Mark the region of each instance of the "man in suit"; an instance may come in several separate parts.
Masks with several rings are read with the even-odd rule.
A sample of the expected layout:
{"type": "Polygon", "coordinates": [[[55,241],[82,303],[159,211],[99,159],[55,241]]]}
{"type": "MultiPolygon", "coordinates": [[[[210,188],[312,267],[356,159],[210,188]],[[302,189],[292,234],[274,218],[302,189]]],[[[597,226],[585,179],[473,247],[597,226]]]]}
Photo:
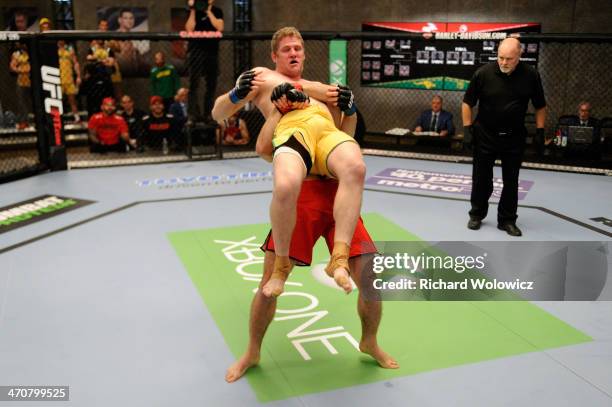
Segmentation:
{"type": "Polygon", "coordinates": [[[424,111],[420,116],[415,126],[415,132],[420,132],[429,131],[438,133],[441,137],[454,135],[455,130],[453,122],[453,115],[449,112],[442,109],[443,99],[438,94],[432,98],[431,106],[431,110],[424,111]]]}
{"type": "Polygon", "coordinates": [[[590,127],[596,127],[598,124],[598,120],[590,116],[591,110],[591,104],[586,101],[582,101],[578,106],[578,115],[573,125],[579,126],[590,127]]]}
{"type": "Polygon", "coordinates": [[[173,115],[178,125],[182,128],[186,124],[188,116],[188,105],[189,89],[183,87],[178,89],[174,98],[175,102],[170,105],[169,113],[173,115]]]}

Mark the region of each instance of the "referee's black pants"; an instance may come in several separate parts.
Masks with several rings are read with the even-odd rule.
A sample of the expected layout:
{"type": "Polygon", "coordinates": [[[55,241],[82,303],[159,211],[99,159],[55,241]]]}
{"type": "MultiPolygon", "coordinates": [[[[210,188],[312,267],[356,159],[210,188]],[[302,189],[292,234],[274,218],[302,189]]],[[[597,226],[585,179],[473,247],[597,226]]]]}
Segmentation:
{"type": "Polygon", "coordinates": [[[487,216],[488,211],[489,199],[494,190],[493,179],[493,169],[496,158],[501,158],[502,168],[503,187],[499,202],[498,209],[497,220],[499,224],[515,223],[517,218],[518,196],[518,187],[519,171],[522,163],[523,155],[523,148],[511,149],[505,151],[480,147],[477,142],[474,152],[472,178],[471,207],[469,214],[472,217],[483,219],[487,216]]]}

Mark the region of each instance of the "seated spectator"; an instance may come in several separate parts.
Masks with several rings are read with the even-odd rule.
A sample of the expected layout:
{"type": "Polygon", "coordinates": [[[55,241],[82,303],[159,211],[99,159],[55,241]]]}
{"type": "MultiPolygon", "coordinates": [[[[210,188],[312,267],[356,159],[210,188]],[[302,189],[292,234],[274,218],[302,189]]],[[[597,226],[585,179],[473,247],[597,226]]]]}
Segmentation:
{"type": "Polygon", "coordinates": [[[217,129],[217,143],[221,143],[224,145],[243,145],[248,144],[250,137],[245,121],[239,117],[239,112],[236,112],[221,124],[217,129]]]}
{"type": "Polygon", "coordinates": [[[179,128],[183,128],[187,121],[188,115],[188,107],[187,105],[188,101],[189,89],[185,88],[180,88],[177,92],[174,98],[174,103],[170,106],[169,113],[173,115],[177,124],[179,128]]]}
{"type": "Polygon", "coordinates": [[[183,145],[183,141],[180,130],[178,129],[173,116],[164,112],[163,99],[159,96],[152,96],[150,99],[150,114],[143,116],[143,145],[153,149],[165,149],[169,148],[178,149],[183,145]]]}
{"type": "Polygon", "coordinates": [[[122,109],[117,113],[122,116],[128,125],[129,135],[130,139],[135,141],[137,145],[141,144],[143,132],[143,117],[147,114],[143,111],[135,108],[133,99],[129,95],[125,95],[121,98],[120,102],[122,109]]]}
{"type": "Polygon", "coordinates": [[[169,111],[170,105],[174,102],[174,97],[180,86],[180,79],[174,66],[170,64],[165,64],[165,57],[163,52],[156,52],[154,58],[155,65],[150,72],[150,91],[152,96],[162,96],[165,109],[169,111]]]}
{"type": "Polygon", "coordinates": [[[90,118],[88,123],[90,147],[91,153],[105,153],[110,151],[119,152],[126,152],[125,144],[121,142],[122,140],[133,147],[137,146],[135,142],[129,138],[128,127],[124,119],[115,113],[115,102],[113,98],[108,97],[103,100],[101,107],[101,112],[95,114],[90,118]]]}
{"type": "Polygon", "coordinates": [[[439,133],[440,136],[452,136],[455,132],[453,121],[453,115],[449,112],[442,109],[443,101],[442,97],[437,95],[432,98],[431,106],[431,110],[423,111],[415,125],[415,132],[434,132],[439,133]]]}
{"type": "Polygon", "coordinates": [[[582,101],[578,106],[578,115],[570,119],[570,125],[576,126],[591,127],[597,128],[599,125],[599,121],[595,118],[591,116],[591,111],[592,107],[590,103],[586,101],[582,101]]]}

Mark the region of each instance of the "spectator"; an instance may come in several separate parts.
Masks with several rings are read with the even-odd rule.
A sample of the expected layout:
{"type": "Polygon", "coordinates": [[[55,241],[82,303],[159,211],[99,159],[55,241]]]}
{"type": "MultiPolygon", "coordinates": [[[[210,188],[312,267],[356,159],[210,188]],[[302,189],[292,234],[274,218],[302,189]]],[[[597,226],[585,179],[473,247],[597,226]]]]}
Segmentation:
{"type": "MultiPolygon", "coordinates": [[[[111,80],[113,87],[115,96],[117,100],[120,100],[123,94],[122,85],[122,77],[118,62],[114,56],[121,51],[120,43],[116,40],[107,40],[109,41],[104,41],[102,47],[107,50],[108,56],[113,58],[113,67],[114,69],[111,75],[111,80]]],[[[98,23],[98,30],[104,32],[108,32],[108,21],[105,19],[101,19],[98,23]]]]}
{"type": "Polygon", "coordinates": [[[575,126],[592,127],[597,128],[599,125],[599,121],[595,118],[591,116],[591,112],[592,106],[588,101],[582,101],[578,106],[578,115],[571,119],[569,124],[575,126]]]}
{"type": "Polygon", "coordinates": [[[17,74],[16,87],[17,115],[17,129],[23,129],[28,127],[28,115],[31,109],[32,103],[31,85],[30,72],[31,68],[29,60],[29,56],[26,45],[22,43],[16,43],[16,50],[12,53],[9,67],[11,71],[17,74]]]}
{"type": "Polygon", "coordinates": [[[418,120],[415,126],[415,132],[436,132],[442,137],[454,135],[455,130],[453,122],[453,115],[449,112],[442,109],[443,101],[442,97],[437,95],[432,98],[431,106],[431,110],[423,111],[418,120]]]}
{"type": "MultiPolygon", "coordinates": [[[[67,44],[64,40],[57,41],[57,48],[58,61],[60,72],[60,81],[62,89],[62,95],[67,96],[75,122],[80,122],[78,111],[76,96],[78,93],[78,87],[81,83],[80,66],[77,59],[76,54],[72,46],[67,44]]],[[[44,17],[39,20],[40,31],[45,32],[51,30],[51,23],[48,18],[44,17]]]]}
{"type": "Polygon", "coordinates": [[[182,144],[183,140],[179,138],[180,133],[173,116],[164,112],[163,99],[159,96],[152,96],[150,99],[150,114],[143,116],[143,125],[144,131],[143,140],[143,144],[150,148],[157,149],[161,148],[166,154],[169,147],[178,148],[182,144]]]}
{"type": "MultiPolygon", "coordinates": [[[[104,62],[99,61],[96,56],[99,50],[90,49],[91,54],[87,56],[87,62],[84,68],[84,79],[80,90],[82,95],[86,95],[86,104],[89,117],[100,111],[100,107],[104,98],[113,97],[113,87],[110,78],[110,73],[112,69],[108,64],[113,62],[107,58],[103,60],[104,62]]],[[[97,39],[91,42],[96,43],[97,39]]]]}
{"type": "MultiPolygon", "coordinates": [[[[13,15],[12,20],[6,30],[13,31],[36,31],[30,25],[29,23],[31,19],[28,14],[25,10],[16,10],[13,15]]],[[[11,55],[20,48],[15,43],[10,43],[7,55],[11,55]]]]}
{"type": "Polygon", "coordinates": [[[108,20],[104,19],[100,19],[98,23],[98,30],[100,31],[107,32],[109,27],[108,20]]]}
{"type": "Polygon", "coordinates": [[[45,17],[42,17],[39,21],[39,26],[40,32],[42,32],[49,31],[51,28],[51,23],[49,19],[45,17]]]}
{"type": "Polygon", "coordinates": [[[134,140],[138,146],[142,144],[143,126],[143,118],[145,115],[144,111],[135,108],[133,99],[129,95],[125,95],[121,98],[120,105],[121,103],[122,110],[118,112],[124,119],[128,126],[130,139],[134,140]]]}
{"type": "Polygon", "coordinates": [[[189,89],[185,88],[179,88],[174,98],[175,101],[170,107],[169,113],[173,115],[178,127],[181,128],[186,124],[188,116],[188,102],[189,89]]]}
{"type": "Polygon", "coordinates": [[[245,121],[239,117],[239,110],[222,123],[217,129],[217,144],[221,143],[224,145],[243,145],[248,144],[250,137],[245,121]]]}
{"type": "Polygon", "coordinates": [[[28,14],[23,10],[18,10],[14,12],[13,20],[13,24],[8,25],[11,31],[28,31],[29,26],[28,21],[28,14]]]}
{"type": "Polygon", "coordinates": [[[155,67],[152,68],[150,74],[150,91],[152,96],[161,96],[163,99],[165,109],[169,110],[170,106],[173,102],[174,97],[180,86],[180,79],[174,66],[170,64],[166,64],[164,53],[160,51],[156,53],[154,57],[155,67]]]}
{"type": "MultiPolygon", "coordinates": [[[[197,99],[200,79],[203,75],[206,80],[206,92],[204,98],[204,109],[205,119],[208,123],[212,120],[210,115],[213,105],[217,83],[218,71],[218,58],[219,42],[218,38],[203,38],[196,41],[190,41],[188,45],[188,63],[190,96],[189,105],[191,117],[200,117],[199,106],[197,99]]],[[[201,31],[211,32],[216,31],[222,32],[224,30],[223,11],[214,5],[214,0],[208,0],[201,9],[196,10],[195,0],[188,0],[189,16],[185,26],[186,32],[201,31]]]]}
{"type": "Polygon", "coordinates": [[[80,122],[76,97],[78,93],[78,88],[82,82],[80,71],[80,66],[73,48],[71,45],[66,44],[64,40],[59,40],[57,44],[58,46],[58,55],[60,74],[60,79],[62,90],[62,94],[66,95],[73,115],[76,123],[80,122]]]}
{"type": "Polygon", "coordinates": [[[101,112],[95,114],[90,118],[88,123],[90,146],[91,153],[122,152],[126,152],[125,144],[121,142],[121,140],[135,148],[136,142],[129,138],[128,127],[125,121],[122,117],[115,113],[115,101],[111,96],[103,99],[101,107],[101,112]]]}

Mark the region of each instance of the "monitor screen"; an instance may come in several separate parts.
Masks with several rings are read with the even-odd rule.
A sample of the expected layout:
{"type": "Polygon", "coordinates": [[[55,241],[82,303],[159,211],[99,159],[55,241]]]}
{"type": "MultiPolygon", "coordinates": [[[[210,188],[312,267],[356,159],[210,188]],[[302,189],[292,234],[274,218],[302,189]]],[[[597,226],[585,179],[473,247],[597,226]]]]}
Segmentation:
{"type": "Polygon", "coordinates": [[[568,135],[568,142],[575,144],[591,144],[593,140],[593,135],[594,129],[593,127],[573,126],[569,126],[568,135]]]}
{"type": "Polygon", "coordinates": [[[557,135],[559,138],[559,144],[565,146],[563,141],[565,138],[565,143],[575,145],[583,145],[592,144],[594,135],[594,128],[592,127],[575,126],[567,125],[562,125],[558,127],[557,135]]]}

